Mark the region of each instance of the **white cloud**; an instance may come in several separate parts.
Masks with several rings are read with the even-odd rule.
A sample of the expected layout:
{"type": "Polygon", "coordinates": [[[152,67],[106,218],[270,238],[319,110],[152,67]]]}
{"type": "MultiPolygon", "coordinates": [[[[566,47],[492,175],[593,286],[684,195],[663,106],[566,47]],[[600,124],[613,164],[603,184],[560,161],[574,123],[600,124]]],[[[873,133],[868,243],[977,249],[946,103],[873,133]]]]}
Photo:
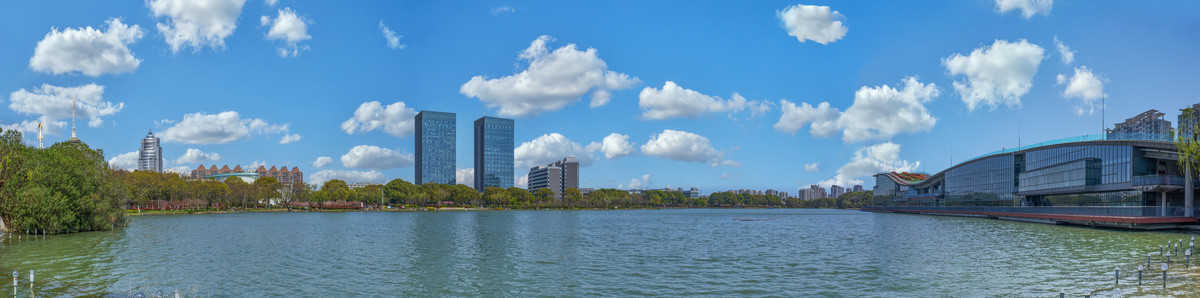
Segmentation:
{"type": "Polygon", "coordinates": [[[254,134],[263,134],[286,133],[288,129],[288,124],[278,125],[270,124],[260,119],[242,119],[238,113],[233,111],[228,111],[215,114],[205,114],[201,112],[185,115],[183,119],[173,126],[164,130],[161,135],[164,140],[168,141],[192,144],[222,144],[245,139],[254,134]]]}
{"type": "Polygon", "coordinates": [[[298,134],[293,134],[284,134],[283,136],[278,143],[281,144],[287,144],[301,140],[301,136],[298,134]]]}
{"type": "Polygon", "coordinates": [[[244,169],[248,171],[252,171],[257,168],[261,166],[265,166],[266,165],[265,161],[258,160],[260,161],[254,161],[248,166],[243,167],[244,169]]]}
{"type": "Polygon", "coordinates": [[[104,87],[94,84],[90,84],[73,87],[60,87],[46,84],[30,92],[23,88],[11,93],[9,107],[14,111],[27,114],[45,115],[49,119],[64,119],[72,116],[72,100],[75,99],[77,118],[91,119],[88,123],[90,127],[98,127],[102,122],[101,117],[115,114],[123,108],[123,103],[114,103],[103,100],[104,87]]]}
{"type": "Polygon", "coordinates": [[[572,156],[576,157],[581,166],[587,166],[592,164],[594,160],[585,148],[578,143],[572,141],[561,134],[557,133],[553,133],[543,135],[531,141],[522,143],[514,151],[515,168],[528,168],[541,165],[545,165],[572,156]]]}
{"type": "Polygon", "coordinates": [[[329,165],[333,163],[333,162],[332,158],[326,156],[323,156],[319,157],[312,163],[315,168],[322,168],[329,165]]]}
{"type": "Polygon", "coordinates": [[[807,124],[811,123],[810,133],[815,136],[828,137],[834,135],[841,129],[838,125],[837,120],[841,113],[838,109],[830,107],[829,102],[823,102],[815,107],[803,102],[800,106],[785,100],[780,100],[782,115],[780,119],[774,126],[777,131],[794,134],[803,128],[807,124]]]}
{"type": "Polygon", "coordinates": [[[385,132],[397,137],[405,137],[413,134],[414,124],[414,117],[418,114],[415,110],[406,106],[404,102],[398,101],[385,107],[378,101],[364,102],[356,110],[351,118],[342,123],[341,128],[348,134],[352,134],[356,132],[366,132],[381,129],[385,132]]]}
{"type": "Polygon", "coordinates": [[[265,0],[266,4],[269,6],[274,6],[278,4],[279,0],[265,0]]]}
{"type": "Polygon", "coordinates": [[[856,151],[852,160],[838,170],[837,175],[830,179],[816,183],[824,188],[833,185],[848,187],[863,184],[861,178],[884,172],[910,172],[920,167],[920,162],[910,162],[899,158],[901,146],[890,142],[860,148],[856,151]]]}
{"type": "Polygon", "coordinates": [[[546,46],[553,38],[543,35],[534,41],[518,57],[528,62],[528,68],[516,74],[490,80],[484,76],[476,76],[461,86],[460,93],[468,97],[477,98],[491,108],[499,108],[499,113],[506,116],[531,116],[545,112],[558,110],[579,100],[582,95],[592,92],[592,107],[601,106],[610,99],[610,91],[629,88],[639,80],[628,75],[608,70],[605,62],[598,57],[596,48],[589,48],[584,51],[579,51],[574,43],[551,51],[546,46]]]}
{"type": "Polygon", "coordinates": [[[467,168],[465,169],[456,169],[456,180],[457,184],[469,186],[474,187],[474,168],[467,168]]]}
{"type": "Polygon", "coordinates": [[[165,172],[173,172],[182,173],[186,174],[191,172],[194,168],[188,166],[181,165],[177,166],[171,167],[164,169],[165,172]]]}
{"type": "Polygon", "coordinates": [[[713,148],[708,138],[690,132],[667,129],[654,136],[645,144],[641,146],[641,151],[646,155],[659,157],[688,162],[704,162],[714,166],[724,165],[735,166],[741,166],[738,162],[730,160],[724,160],[724,153],[713,148]]]}
{"type": "Polygon", "coordinates": [[[63,130],[67,127],[67,123],[64,121],[51,120],[44,116],[38,118],[38,120],[28,120],[17,123],[5,124],[0,124],[0,129],[18,131],[22,133],[24,138],[36,139],[38,131],[39,120],[43,126],[43,133],[46,135],[57,135],[59,131],[63,130]]]}
{"type": "Polygon", "coordinates": [[[633,153],[634,149],[633,145],[628,142],[629,136],[616,133],[612,133],[599,142],[594,142],[588,145],[586,149],[589,152],[599,151],[604,154],[605,158],[612,159],[629,155],[633,153]]]}
{"type": "Polygon", "coordinates": [[[1029,19],[1038,14],[1049,15],[1052,6],[1053,0],[995,0],[998,12],[1002,14],[1012,10],[1019,10],[1024,18],[1029,19]]]}
{"type": "Polygon", "coordinates": [[[931,130],[938,120],[930,114],[924,105],[939,95],[940,91],[933,83],[926,84],[919,82],[914,76],[903,79],[904,85],[902,89],[896,89],[886,85],[871,87],[864,86],[855,92],[854,103],[843,113],[824,102],[815,107],[805,103],[798,105],[785,100],[779,101],[784,113],[774,127],[781,132],[794,134],[811,123],[810,133],[815,136],[828,137],[842,130],[844,142],[850,143],[873,139],[886,139],[900,133],[926,131],[931,130]]]}
{"type": "Polygon", "coordinates": [[[267,40],[274,40],[284,44],[276,49],[281,57],[296,57],[301,50],[305,50],[310,48],[306,45],[299,44],[312,38],[307,32],[308,24],[311,22],[299,16],[289,6],[278,10],[278,15],[274,18],[264,15],[260,19],[260,24],[264,26],[271,25],[266,36],[267,40]]]}
{"type": "Polygon", "coordinates": [[[649,174],[643,174],[640,178],[636,177],[631,179],[631,181],[627,184],[622,184],[617,187],[620,189],[644,189],[649,187],[652,182],[649,174]]]}
{"type": "Polygon", "coordinates": [[[1074,62],[1075,58],[1074,58],[1076,51],[1071,50],[1069,47],[1064,44],[1055,36],[1054,42],[1059,53],[1063,63],[1068,65],[1074,62]]]}
{"type": "Polygon", "coordinates": [[[139,156],[137,151],[132,151],[134,152],[129,152],[118,155],[112,158],[108,161],[110,167],[119,169],[128,170],[133,170],[137,168],[138,164],[138,160],[139,156]]]}
{"type": "Polygon", "coordinates": [[[813,163],[805,164],[803,169],[807,172],[815,172],[819,171],[819,168],[820,162],[815,162],[813,163]]]}
{"type": "Polygon", "coordinates": [[[220,160],[221,156],[217,153],[205,153],[199,149],[189,148],[186,152],[175,160],[175,164],[185,164],[198,163],[206,161],[215,161],[220,160]]]}
{"type": "Polygon", "coordinates": [[[67,28],[60,31],[55,27],[39,41],[29,62],[30,67],[36,71],[58,74],[78,72],[91,76],[132,72],[139,67],[141,60],[134,57],[128,46],[143,37],[143,32],[138,25],[129,26],[122,23],[120,19],[114,18],[107,21],[107,30],[102,32],[89,26],[84,28],[67,28]]]}
{"type": "Polygon", "coordinates": [[[224,48],[224,39],[232,34],[236,28],[236,22],[240,15],[245,0],[150,0],[146,2],[155,17],[166,17],[167,21],[163,23],[157,23],[157,27],[175,54],[185,47],[191,47],[198,51],[206,46],[215,49],[224,48]]]}
{"type": "Polygon", "coordinates": [[[404,37],[397,34],[389,28],[381,21],[379,23],[379,28],[382,34],[386,40],[389,48],[392,49],[398,50],[406,48],[405,44],[400,43],[400,39],[404,37]]]}
{"type": "Polygon", "coordinates": [[[758,101],[749,101],[735,92],[729,100],[725,100],[718,97],[706,95],[690,89],[685,89],[668,80],[661,89],[646,87],[639,93],[639,107],[643,110],[642,119],[663,120],[682,117],[695,118],[706,114],[722,112],[739,112],[751,107],[753,115],[765,112],[771,108],[768,104],[758,101]]]}
{"type": "Polygon", "coordinates": [[[1025,40],[1010,42],[1003,40],[997,40],[990,46],[975,49],[967,56],[955,54],[941,60],[951,75],[966,75],[966,81],[955,81],[953,85],[971,111],[982,105],[986,105],[992,108],[1002,105],[1018,108],[1021,104],[1021,97],[1028,93],[1032,85],[1032,80],[1043,58],[1044,49],[1038,45],[1029,43],[1025,40]]]}
{"type": "Polygon", "coordinates": [[[1097,101],[1108,96],[1103,92],[1103,83],[1101,79],[1094,74],[1092,70],[1086,67],[1078,67],[1069,79],[1064,75],[1061,74],[1057,76],[1057,81],[1060,85],[1065,84],[1067,85],[1062,93],[1065,98],[1078,100],[1074,107],[1077,115],[1091,115],[1094,111],[1097,105],[1097,101]]]}
{"type": "Polygon", "coordinates": [[[788,31],[788,35],[795,37],[801,42],[808,40],[823,44],[827,44],[843,38],[848,30],[841,21],[845,17],[836,11],[832,11],[829,6],[813,6],[797,4],[776,12],[777,17],[781,20],[783,27],[788,31]]]}
{"type": "Polygon", "coordinates": [[[320,185],[327,181],[335,179],[343,180],[348,183],[369,182],[383,182],[384,178],[384,174],[375,170],[369,171],[337,170],[322,170],[318,172],[310,175],[306,178],[310,183],[320,185]]]}
{"type": "Polygon", "coordinates": [[[515,187],[523,188],[527,188],[528,186],[528,174],[526,174],[519,177],[514,178],[514,183],[515,187]]]}
{"type": "Polygon", "coordinates": [[[727,173],[723,173],[721,176],[722,179],[733,180],[740,178],[743,175],[737,174],[738,175],[727,173]]]}
{"type": "Polygon", "coordinates": [[[341,156],[341,161],[344,166],[348,168],[369,169],[376,169],[383,170],[411,166],[414,162],[413,154],[406,154],[398,150],[394,150],[370,145],[360,145],[352,148],[347,154],[341,156]]]}
{"type": "Polygon", "coordinates": [[[863,180],[859,179],[855,179],[847,177],[841,174],[837,174],[835,177],[817,182],[816,184],[824,188],[829,189],[831,186],[836,185],[849,188],[855,185],[863,185],[863,180]]]}
{"type": "Polygon", "coordinates": [[[855,94],[855,100],[852,106],[845,111],[838,120],[839,125],[844,128],[843,135],[843,140],[848,143],[872,139],[886,139],[899,133],[910,132],[929,131],[935,124],[937,119],[931,116],[924,105],[939,95],[939,90],[933,83],[923,84],[914,77],[909,77],[904,80],[904,88],[898,90],[885,85],[874,87],[861,87],[855,94]]]}
{"type": "Polygon", "coordinates": [[[515,9],[513,7],[507,6],[503,6],[499,7],[493,8],[491,12],[493,16],[500,15],[498,14],[505,13],[515,13],[515,9]]]}

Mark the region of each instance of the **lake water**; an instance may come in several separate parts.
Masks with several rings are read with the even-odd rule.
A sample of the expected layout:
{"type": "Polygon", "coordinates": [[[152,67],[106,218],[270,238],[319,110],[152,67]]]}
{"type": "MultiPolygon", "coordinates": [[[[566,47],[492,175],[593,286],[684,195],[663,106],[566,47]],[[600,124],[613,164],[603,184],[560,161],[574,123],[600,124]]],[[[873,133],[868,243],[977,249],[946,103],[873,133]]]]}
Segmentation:
{"type": "MultiPolygon", "coordinates": [[[[1011,222],[981,219],[874,213],[846,210],[748,209],[693,209],[687,210],[276,213],[152,216],[132,217],[129,227],[110,231],[0,241],[0,273],[22,270],[18,296],[29,296],[28,270],[37,271],[33,290],[38,295],[122,295],[180,290],[184,295],[393,296],[630,296],[653,295],[686,296],[955,296],[1006,295],[1056,297],[1060,289],[1076,297],[1084,290],[1113,291],[1114,268],[1122,267],[1121,290],[1127,295],[1198,295],[1197,267],[1186,268],[1174,258],[1164,291],[1158,257],[1139,288],[1135,268],[1146,261],[1146,253],[1164,243],[1192,237],[1192,233],[1119,231],[1011,222]],[[764,221],[736,221],[740,217],[776,220],[764,221]]],[[[0,283],[0,294],[13,293],[10,276],[0,283]]]]}

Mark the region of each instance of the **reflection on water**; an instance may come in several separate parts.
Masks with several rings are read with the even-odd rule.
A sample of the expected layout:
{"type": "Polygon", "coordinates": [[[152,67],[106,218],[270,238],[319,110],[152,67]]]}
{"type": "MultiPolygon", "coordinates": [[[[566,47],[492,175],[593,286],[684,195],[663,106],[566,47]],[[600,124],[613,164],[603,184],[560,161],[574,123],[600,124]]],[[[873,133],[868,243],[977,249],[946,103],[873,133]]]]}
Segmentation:
{"type": "MultiPolygon", "coordinates": [[[[1157,255],[1140,289],[1137,285],[1136,265],[1145,265],[1146,253],[1169,241],[1192,237],[1188,233],[1118,231],[964,218],[872,213],[840,210],[731,210],[405,212],[401,213],[269,213],[134,217],[129,227],[120,230],[0,241],[0,272],[23,271],[18,294],[28,296],[28,270],[35,270],[37,295],[68,296],[165,292],[189,295],[277,295],[302,296],[399,295],[446,296],[629,296],[633,295],[708,296],[755,295],[812,296],[956,296],[995,295],[1054,296],[1061,290],[1077,295],[1088,289],[1100,292],[1113,290],[1113,268],[1122,268],[1121,289],[1127,295],[1195,295],[1200,287],[1190,275],[1200,273],[1200,267],[1183,268],[1179,258],[1174,259],[1164,291],[1157,255]],[[772,221],[733,221],[736,217],[780,218],[772,221]]],[[[4,282],[1,293],[12,293],[11,283],[4,282]]]]}

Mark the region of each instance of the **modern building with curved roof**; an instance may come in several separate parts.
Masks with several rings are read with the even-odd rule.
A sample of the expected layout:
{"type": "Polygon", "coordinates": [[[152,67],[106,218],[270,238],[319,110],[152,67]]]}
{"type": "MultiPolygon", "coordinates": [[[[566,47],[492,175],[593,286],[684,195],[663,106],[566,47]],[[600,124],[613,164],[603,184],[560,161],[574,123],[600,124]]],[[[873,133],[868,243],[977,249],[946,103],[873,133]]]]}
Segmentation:
{"type": "Polygon", "coordinates": [[[1194,178],[1178,164],[1179,154],[1170,134],[1111,133],[1073,137],[993,152],[962,162],[935,174],[883,173],[875,175],[875,204],[881,206],[923,206],[940,207],[963,206],[1056,206],[1153,207],[1136,209],[1137,215],[1154,216],[1194,216],[1194,178]]]}

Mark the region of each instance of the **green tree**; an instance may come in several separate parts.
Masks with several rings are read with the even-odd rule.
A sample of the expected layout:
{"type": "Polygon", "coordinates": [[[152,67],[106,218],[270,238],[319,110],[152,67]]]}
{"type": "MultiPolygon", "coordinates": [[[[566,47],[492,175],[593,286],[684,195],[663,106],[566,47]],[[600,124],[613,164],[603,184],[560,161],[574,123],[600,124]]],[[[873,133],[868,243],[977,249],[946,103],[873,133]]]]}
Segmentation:
{"type": "Polygon", "coordinates": [[[4,218],[8,227],[14,231],[37,230],[52,234],[97,230],[106,230],[124,224],[125,220],[119,204],[129,197],[127,191],[105,161],[103,151],[91,149],[84,143],[58,143],[44,149],[40,149],[24,146],[20,132],[0,130],[0,217],[4,218]]]}
{"type": "Polygon", "coordinates": [[[583,204],[584,200],[582,195],[578,188],[567,188],[563,197],[564,203],[569,206],[577,206],[583,204]]]}
{"type": "Polygon", "coordinates": [[[531,199],[532,195],[528,190],[520,188],[514,187],[509,187],[507,191],[509,199],[509,206],[519,207],[523,207],[531,203],[531,199]]]}
{"type": "Polygon", "coordinates": [[[281,184],[274,177],[259,177],[253,182],[254,199],[259,202],[266,204],[268,200],[280,197],[280,190],[281,184]]]}
{"type": "Polygon", "coordinates": [[[533,193],[533,197],[536,203],[537,204],[542,205],[552,203],[554,199],[554,192],[547,188],[541,188],[533,193]]]}

